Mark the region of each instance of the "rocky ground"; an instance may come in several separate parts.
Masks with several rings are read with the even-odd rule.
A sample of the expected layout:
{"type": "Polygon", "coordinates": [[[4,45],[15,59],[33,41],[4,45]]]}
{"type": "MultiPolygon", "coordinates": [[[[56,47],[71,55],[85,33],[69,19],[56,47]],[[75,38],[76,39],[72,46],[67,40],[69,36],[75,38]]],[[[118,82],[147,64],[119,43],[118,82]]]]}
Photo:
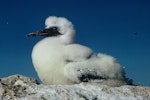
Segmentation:
{"type": "Polygon", "coordinates": [[[150,100],[150,87],[137,86],[123,85],[125,86],[116,87],[112,87],[104,85],[100,85],[98,86],[91,84],[84,83],[71,85],[48,85],[38,84],[38,83],[35,79],[27,77],[20,75],[14,75],[6,78],[1,78],[0,81],[0,100],[150,100]]]}

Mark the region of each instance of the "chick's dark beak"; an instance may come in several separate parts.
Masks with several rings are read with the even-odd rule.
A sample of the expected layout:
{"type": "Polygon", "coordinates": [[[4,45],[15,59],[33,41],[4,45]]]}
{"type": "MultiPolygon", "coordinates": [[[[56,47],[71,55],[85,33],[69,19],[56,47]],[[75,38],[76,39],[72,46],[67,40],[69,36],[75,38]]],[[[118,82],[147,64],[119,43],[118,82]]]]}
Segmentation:
{"type": "Polygon", "coordinates": [[[35,36],[43,36],[50,37],[54,36],[63,35],[59,32],[57,27],[51,27],[43,30],[40,30],[40,31],[27,34],[28,37],[35,36]]]}

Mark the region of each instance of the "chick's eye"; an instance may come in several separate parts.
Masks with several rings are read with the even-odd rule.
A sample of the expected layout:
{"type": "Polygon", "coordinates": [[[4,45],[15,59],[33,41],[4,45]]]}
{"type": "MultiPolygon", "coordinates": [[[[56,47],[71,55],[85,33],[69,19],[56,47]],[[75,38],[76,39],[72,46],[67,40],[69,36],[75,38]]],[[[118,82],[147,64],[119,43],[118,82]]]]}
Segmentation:
{"type": "Polygon", "coordinates": [[[58,27],[52,27],[53,30],[58,30],[58,27]]]}

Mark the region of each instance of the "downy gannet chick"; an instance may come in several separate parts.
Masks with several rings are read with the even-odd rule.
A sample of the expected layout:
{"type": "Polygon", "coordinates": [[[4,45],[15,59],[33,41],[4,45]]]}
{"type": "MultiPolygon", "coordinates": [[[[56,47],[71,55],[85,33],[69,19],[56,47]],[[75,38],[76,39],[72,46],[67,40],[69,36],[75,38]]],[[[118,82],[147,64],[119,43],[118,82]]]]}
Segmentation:
{"type": "Polygon", "coordinates": [[[115,58],[109,55],[104,54],[100,53],[96,54],[89,48],[85,46],[79,44],[75,44],[74,42],[75,38],[75,30],[73,25],[70,21],[63,17],[62,17],[51,16],[46,19],[45,24],[46,25],[45,29],[37,32],[29,33],[28,36],[45,36],[47,37],[40,41],[34,46],[32,53],[32,61],[35,68],[39,77],[44,84],[71,84],[84,82],[88,82],[113,86],[118,86],[126,84],[128,84],[128,80],[129,79],[125,78],[125,73],[123,67],[118,63],[117,63],[115,58]]]}

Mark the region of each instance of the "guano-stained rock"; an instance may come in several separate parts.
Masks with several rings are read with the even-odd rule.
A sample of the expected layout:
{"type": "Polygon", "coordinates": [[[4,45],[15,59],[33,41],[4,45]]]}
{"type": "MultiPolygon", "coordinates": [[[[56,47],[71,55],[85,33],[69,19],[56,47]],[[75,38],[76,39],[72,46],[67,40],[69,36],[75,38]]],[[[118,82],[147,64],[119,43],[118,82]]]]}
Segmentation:
{"type": "Polygon", "coordinates": [[[150,87],[134,86],[126,85],[118,87],[112,87],[104,85],[96,85],[87,83],[83,83],[71,85],[48,85],[38,84],[38,83],[35,79],[26,77],[21,75],[14,75],[9,77],[0,79],[0,100],[150,100],[150,87]]]}

